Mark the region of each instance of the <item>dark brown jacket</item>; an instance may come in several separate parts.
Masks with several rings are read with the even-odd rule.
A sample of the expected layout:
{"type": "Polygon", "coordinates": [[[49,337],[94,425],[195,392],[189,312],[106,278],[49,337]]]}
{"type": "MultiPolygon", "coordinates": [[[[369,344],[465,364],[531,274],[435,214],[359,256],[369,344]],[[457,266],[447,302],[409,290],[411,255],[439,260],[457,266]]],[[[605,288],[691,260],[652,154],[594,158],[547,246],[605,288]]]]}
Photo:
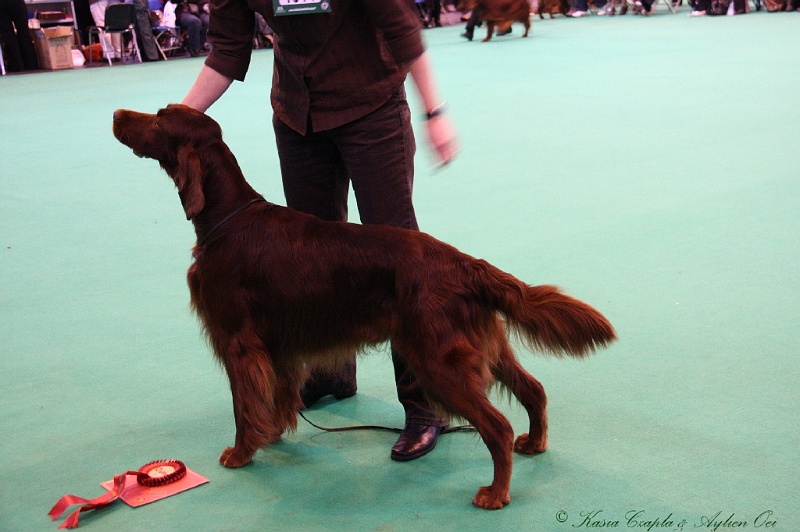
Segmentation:
{"type": "Polygon", "coordinates": [[[272,0],[211,0],[211,16],[208,39],[214,47],[206,60],[206,65],[224,75],[240,81],[244,79],[251,57],[255,11],[261,13],[275,33],[274,65],[271,101],[276,115],[294,130],[305,135],[309,119],[314,131],[327,130],[360,118],[383,104],[404,81],[409,63],[421,55],[424,50],[420,30],[421,25],[408,0],[331,0],[331,12],[302,15],[274,16],[272,0]]]}

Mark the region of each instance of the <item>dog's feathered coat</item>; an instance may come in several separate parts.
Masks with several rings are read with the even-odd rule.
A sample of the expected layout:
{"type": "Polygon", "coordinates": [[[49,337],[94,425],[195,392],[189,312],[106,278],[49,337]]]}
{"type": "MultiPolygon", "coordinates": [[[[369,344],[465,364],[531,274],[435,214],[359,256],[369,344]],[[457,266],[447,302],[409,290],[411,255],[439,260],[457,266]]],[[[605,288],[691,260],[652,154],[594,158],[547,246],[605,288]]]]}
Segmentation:
{"type": "Polygon", "coordinates": [[[198,243],[188,275],[192,304],[231,383],[236,427],[235,445],[224,450],[219,460],[226,468],[247,465],[257,449],[278,440],[284,430],[296,428],[296,412],[301,405],[299,393],[308,365],[332,365],[354,350],[389,341],[405,360],[433,403],[474,425],[490,451],[495,466],[492,485],[480,488],[472,502],[483,508],[496,509],[508,504],[513,450],[527,454],[542,453],[547,447],[546,397],[542,385],[519,365],[507,340],[506,326],[517,333],[532,348],[558,355],[581,356],[616,339],[612,326],[598,311],[550,286],[532,286],[423,233],[387,227],[327,222],[263,201],[245,180],[215,121],[185,106],[172,105],[154,115],[121,110],[114,113],[114,134],[138,155],[158,160],[176,185],[187,217],[195,226],[198,243]],[[529,432],[513,440],[513,430],[504,416],[487,400],[486,391],[495,381],[506,387],[523,404],[530,418],[529,432]]]}

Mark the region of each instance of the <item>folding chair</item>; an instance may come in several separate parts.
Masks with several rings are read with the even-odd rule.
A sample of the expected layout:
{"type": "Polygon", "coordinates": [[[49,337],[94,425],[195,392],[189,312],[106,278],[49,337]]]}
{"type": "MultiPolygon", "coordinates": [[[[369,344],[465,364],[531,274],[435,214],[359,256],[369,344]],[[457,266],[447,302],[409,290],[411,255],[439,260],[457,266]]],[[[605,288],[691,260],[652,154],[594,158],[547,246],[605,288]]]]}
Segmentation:
{"type": "MultiPolygon", "coordinates": [[[[88,28],[88,40],[90,45],[92,41],[92,35],[96,34],[108,63],[112,65],[111,56],[112,50],[108,50],[108,45],[106,41],[106,34],[119,34],[121,43],[121,60],[123,60],[129,52],[138,62],[142,62],[135,29],[136,19],[135,5],[127,3],[108,4],[105,11],[105,23],[104,27],[92,26],[88,28]],[[128,44],[125,43],[125,35],[129,36],[128,44]]],[[[92,57],[89,53],[89,62],[92,63],[92,57]]]]}
{"type": "Polygon", "coordinates": [[[162,5],[160,0],[149,0],[149,8],[151,15],[152,28],[155,40],[160,54],[163,60],[167,60],[167,54],[173,56],[176,51],[181,51],[184,49],[183,40],[183,35],[180,28],[176,26],[165,25],[162,18],[163,14],[162,5]],[[153,17],[157,18],[158,22],[156,24],[153,17]]]}

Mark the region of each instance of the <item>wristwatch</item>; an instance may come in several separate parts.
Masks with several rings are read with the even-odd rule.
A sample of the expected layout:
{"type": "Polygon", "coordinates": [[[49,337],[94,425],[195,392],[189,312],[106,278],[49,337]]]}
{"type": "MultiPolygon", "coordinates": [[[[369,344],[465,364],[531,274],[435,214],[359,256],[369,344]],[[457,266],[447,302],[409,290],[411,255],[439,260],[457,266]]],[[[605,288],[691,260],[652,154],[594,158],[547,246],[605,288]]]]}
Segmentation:
{"type": "Polygon", "coordinates": [[[445,109],[445,104],[444,102],[434,107],[432,110],[426,113],[426,120],[429,120],[444,113],[445,109]]]}

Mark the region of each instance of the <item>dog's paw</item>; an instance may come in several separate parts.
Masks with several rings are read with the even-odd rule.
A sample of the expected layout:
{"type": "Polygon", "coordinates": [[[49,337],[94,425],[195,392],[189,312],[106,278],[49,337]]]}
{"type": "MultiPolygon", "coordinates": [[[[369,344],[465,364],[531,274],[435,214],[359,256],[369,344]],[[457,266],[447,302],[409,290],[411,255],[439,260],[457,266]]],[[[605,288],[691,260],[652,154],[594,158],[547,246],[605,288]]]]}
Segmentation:
{"type": "Polygon", "coordinates": [[[516,440],[514,446],[514,451],[524,454],[529,454],[529,455],[542,453],[546,451],[547,447],[547,438],[546,434],[537,440],[530,438],[529,434],[526,433],[519,436],[516,440]]]}
{"type": "Polygon", "coordinates": [[[478,491],[472,501],[475,506],[489,510],[495,510],[503,508],[510,503],[510,495],[507,490],[502,493],[496,493],[491,486],[483,486],[478,491]]]}
{"type": "Polygon", "coordinates": [[[218,461],[224,466],[228,468],[239,468],[249,463],[252,458],[252,453],[242,452],[234,447],[227,447],[221,454],[218,461]]]}

